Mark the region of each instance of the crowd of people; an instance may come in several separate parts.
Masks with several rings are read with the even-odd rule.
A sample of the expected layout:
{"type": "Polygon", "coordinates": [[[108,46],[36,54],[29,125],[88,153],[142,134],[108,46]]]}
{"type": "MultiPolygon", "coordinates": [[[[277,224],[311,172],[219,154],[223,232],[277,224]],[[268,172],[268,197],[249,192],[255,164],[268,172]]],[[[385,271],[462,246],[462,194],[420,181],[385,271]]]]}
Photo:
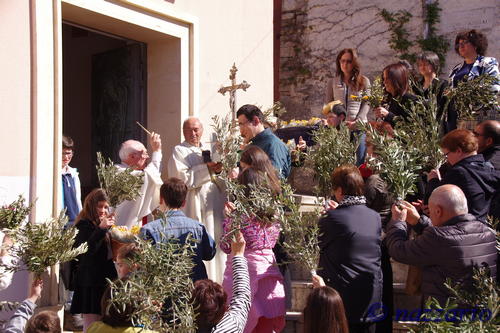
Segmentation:
{"type": "MultiPolygon", "coordinates": [[[[494,76],[498,81],[490,88],[498,93],[500,80],[497,60],[485,56],[488,41],[482,33],[472,30],[457,35],[454,48],[465,61],[453,69],[449,81],[439,79],[439,58],[431,52],[422,53],[416,61],[420,79],[416,79],[404,62],[389,64],[382,71],[387,103],[372,110],[366,101],[349,98],[370,89],[370,80],[361,73],[360,61],[354,48],[340,51],[336,60],[336,75],[327,84],[325,99],[325,125],[335,127],[346,125],[359,140],[355,164],[336,167],[331,177],[333,200],[318,222],[320,230],[318,274],[312,276],[313,288],[303,312],[304,332],[391,332],[393,304],[391,258],[401,263],[420,267],[423,275],[421,289],[423,299],[434,297],[443,305],[451,295],[444,285],[446,278],[471,284],[473,267],[488,266],[491,276],[496,276],[498,256],[495,232],[487,222],[488,215],[500,218],[500,124],[497,110],[485,110],[474,130],[457,129],[458,114],[452,101],[447,101],[446,90],[482,74],[494,76]],[[421,194],[395,204],[382,177],[371,170],[364,160],[374,152],[370,138],[357,127],[358,122],[377,120],[374,126],[391,137],[397,122],[407,120],[409,103],[415,101],[418,95],[428,98],[436,94],[442,133],[441,150],[447,161],[443,167],[429,172],[421,194]],[[388,313],[369,311],[370,305],[383,302],[388,313]],[[417,236],[412,239],[408,236],[412,230],[417,236]]],[[[235,208],[214,176],[221,172],[222,164],[211,159],[211,147],[202,145],[203,125],[196,117],[190,117],[183,122],[184,142],[176,146],[168,160],[168,180],[161,180],[162,142],[158,133],[150,133],[151,159],[143,143],[127,139],[120,148],[118,169],[132,168],[136,174],[145,176],[138,199],[122,202],[112,214],[109,210],[109,200],[104,189],[95,189],[87,195],[82,206],[78,171],[69,166],[74,152],[74,143],[68,136],[63,138],[62,203],[69,218],[68,227],[75,226],[79,232],[74,246],[87,242],[89,250],[70,265],[65,297],[76,325],[81,314],[83,332],[140,332],[129,319],[108,306],[110,295],[107,279],[122,278],[138,267],[129,267],[125,259],[134,253],[134,247],[121,248],[115,263],[110,252],[109,229],[114,225],[141,226],[140,237],[154,243],[169,242],[173,237],[183,243],[188,236],[195,239],[192,298],[197,312],[196,322],[199,332],[280,332],[285,326],[287,300],[290,296],[286,265],[287,258],[280,246],[280,224],[270,212],[258,212],[239,226],[235,226],[232,215],[235,208]],[[150,218],[155,208],[165,213],[168,223],[150,218]]],[[[238,125],[244,142],[238,167],[231,174],[248,192],[253,186],[267,187],[274,195],[281,192],[280,182],[288,177],[291,171],[291,155],[286,145],[265,124],[263,112],[255,105],[244,105],[237,112],[238,125]]],[[[31,318],[42,287],[40,281],[34,281],[29,299],[23,302],[7,326],[7,332],[36,332],[32,327],[38,326],[41,331],[58,332],[59,319],[51,313],[41,312],[31,318]]],[[[299,150],[306,144],[298,137],[299,150]]]]}

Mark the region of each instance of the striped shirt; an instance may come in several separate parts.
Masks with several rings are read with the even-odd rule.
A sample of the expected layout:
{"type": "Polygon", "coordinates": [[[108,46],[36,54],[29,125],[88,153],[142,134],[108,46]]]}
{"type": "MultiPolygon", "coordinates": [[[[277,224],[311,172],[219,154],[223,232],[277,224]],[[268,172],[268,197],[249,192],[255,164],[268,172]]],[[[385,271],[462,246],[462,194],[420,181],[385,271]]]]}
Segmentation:
{"type": "Polygon", "coordinates": [[[248,268],[246,258],[242,256],[233,256],[232,261],[233,280],[232,297],[228,310],[224,315],[220,322],[212,329],[211,333],[242,333],[245,327],[251,303],[251,294],[248,268]]]}

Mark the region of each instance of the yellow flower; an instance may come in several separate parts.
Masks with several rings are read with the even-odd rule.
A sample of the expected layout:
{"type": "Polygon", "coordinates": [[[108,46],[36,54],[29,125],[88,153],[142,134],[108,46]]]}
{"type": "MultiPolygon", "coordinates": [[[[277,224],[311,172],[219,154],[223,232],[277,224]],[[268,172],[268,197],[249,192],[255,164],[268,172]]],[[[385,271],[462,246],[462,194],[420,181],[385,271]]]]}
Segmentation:
{"type": "Polygon", "coordinates": [[[350,98],[352,99],[356,99],[359,97],[356,95],[351,95],[350,98]]]}
{"type": "Polygon", "coordinates": [[[135,235],[139,234],[140,231],[140,227],[138,225],[134,225],[133,227],[132,225],[130,232],[135,235]]]}
{"type": "Polygon", "coordinates": [[[369,98],[369,96],[363,96],[362,99],[364,100],[368,100],[369,98]]]}

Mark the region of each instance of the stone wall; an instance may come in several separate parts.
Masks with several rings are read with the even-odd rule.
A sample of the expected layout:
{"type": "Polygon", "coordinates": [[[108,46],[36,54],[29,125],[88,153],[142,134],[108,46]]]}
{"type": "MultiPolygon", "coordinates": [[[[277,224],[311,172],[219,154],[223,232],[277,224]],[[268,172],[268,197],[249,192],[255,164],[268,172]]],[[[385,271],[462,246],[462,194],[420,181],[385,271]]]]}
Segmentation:
{"type": "MultiPolygon", "coordinates": [[[[302,119],[320,115],[326,83],[335,73],[335,59],[338,51],[344,48],[357,48],[363,73],[372,80],[387,65],[398,60],[396,54],[389,46],[390,33],[387,25],[377,13],[384,8],[392,12],[408,10],[413,16],[406,26],[410,34],[409,39],[413,40],[422,36],[425,28],[422,16],[425,0],[287,0],[283,0],[282,7],[280,84],[280,99],[288,110],[284,118],[289,119],[293,118],[302,119]]],[[[440,0],[441,22],[438,26],[439,34],[444,34],[451,41],[450,50],[447,55],[444,73],[448,73],[450,68],[460,61],[453,48],[453,42],[457,31],[475,28],[482,30],[488,35],[490,46],[487,55],[498,57],[500,49],[500,2],[493,0],[478,1],[460,0],[440,0]]],[[[420,51],[414,46],[413,52],[420,51]]]]}

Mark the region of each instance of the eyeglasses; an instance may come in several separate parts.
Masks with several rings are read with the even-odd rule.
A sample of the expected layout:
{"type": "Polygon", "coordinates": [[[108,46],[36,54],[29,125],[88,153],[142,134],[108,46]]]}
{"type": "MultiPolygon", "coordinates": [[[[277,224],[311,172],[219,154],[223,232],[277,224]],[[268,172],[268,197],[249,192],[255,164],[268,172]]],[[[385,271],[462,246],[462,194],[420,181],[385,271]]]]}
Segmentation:
{"type": "Polygon", "coordinates": [[[73,155],[73,151],[63,151],[62,154],[64,156],[71,156],[73,155]]]}
{"type": "Polygon", "coordinates": [[[339,62],[342,64],[350,64],[354,61],[350,60],[347,60],[341,59],[339,62]]]}
{"type": "Polygon", "coordinates": [[[243,122],[238,122],[238,126],[241,127],[246,125],[250,123],[250,121],[246,121],[246,122],[241,123],[243,122]]]}
{"type": "Polygon", "coordinates": [[[458,41],[457,46],[462,47],[468,44],[469,44],[471,43],[467,40],[464,40],[459,42],[458,41]]]}
{"type": "Polygon", "coordinates": [[[443,152],[443,154],[445,157],[449,157],[447,156],[452,152],[450,151],[446,152],[447,153],[443,152]]]}

